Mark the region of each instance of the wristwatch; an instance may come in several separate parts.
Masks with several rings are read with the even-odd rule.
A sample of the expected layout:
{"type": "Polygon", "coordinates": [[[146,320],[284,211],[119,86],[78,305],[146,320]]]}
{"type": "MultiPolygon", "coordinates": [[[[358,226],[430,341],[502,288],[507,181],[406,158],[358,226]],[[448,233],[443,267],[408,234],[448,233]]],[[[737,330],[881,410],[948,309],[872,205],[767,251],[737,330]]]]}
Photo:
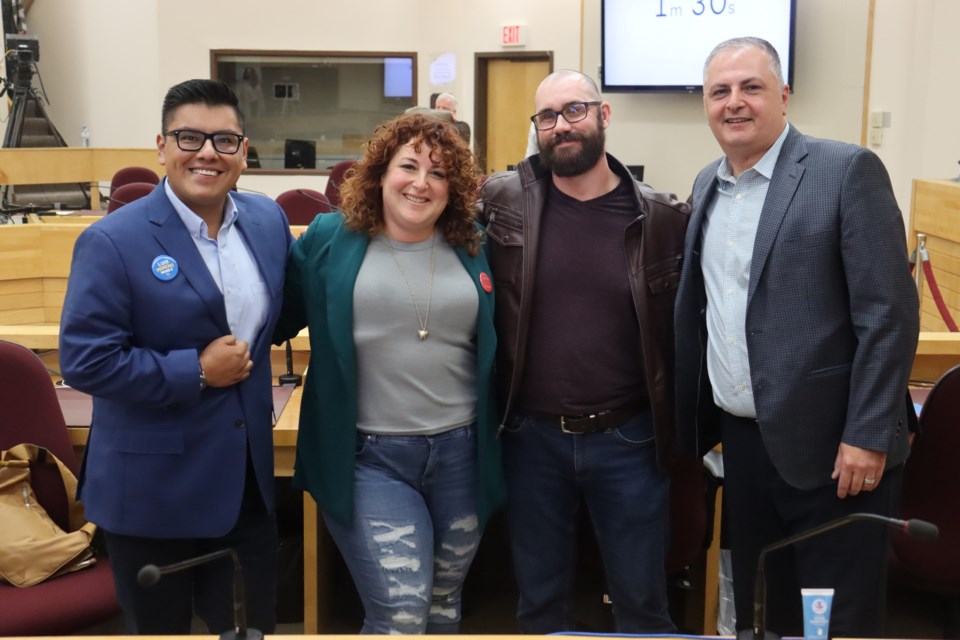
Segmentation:
{"type": "Polygon", "coordinates": [[[198,360],[199,370],[199,374],[200,390],[202,391],[208,386],[206,377],[202,365],[198,360]]]}

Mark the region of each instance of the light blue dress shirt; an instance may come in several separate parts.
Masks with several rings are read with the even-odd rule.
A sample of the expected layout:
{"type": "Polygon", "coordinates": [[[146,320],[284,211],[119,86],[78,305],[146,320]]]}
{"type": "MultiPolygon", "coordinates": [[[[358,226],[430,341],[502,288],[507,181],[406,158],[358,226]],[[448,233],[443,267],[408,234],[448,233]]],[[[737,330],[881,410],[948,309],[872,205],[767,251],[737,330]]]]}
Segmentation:
{"type": "Polygon", "coordinates": [[[756,164],[735,178],[727,158],[722,159],[717,171],[717,193],[706,213],[703,225],[702,268],[707,298],[706,318],[708,333],[707,366],[716,404],[726,412],[741,417],[756,418],[746,337],[745,324],[754,240],[773,171],[789,129],[787,124],[777,140],[756,164]]]}
{"type": "Polygon", "coordinates": [[[228,193],[224,207],[224,219],[216,239],[209,238],[207,224],[176,196],[166,179],[164,179],[165,193],[187,229],[217,286],[223,294],[227,319],[232,334],[238,338],[252,344],[264,325],[268,314],[269,298],[267,287],[257,264],[236,225],[239,213],[235,204],[228,193]]]}

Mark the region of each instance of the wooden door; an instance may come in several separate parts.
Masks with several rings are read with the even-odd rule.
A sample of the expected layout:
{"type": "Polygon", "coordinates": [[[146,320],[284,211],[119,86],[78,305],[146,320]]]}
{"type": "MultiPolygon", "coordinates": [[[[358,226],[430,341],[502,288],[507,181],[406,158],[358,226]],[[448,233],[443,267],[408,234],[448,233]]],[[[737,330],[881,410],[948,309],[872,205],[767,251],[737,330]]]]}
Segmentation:
{"type": "Polygon", "coordinates": [[[548,53],[532,52],[520,54],[478,54],[477,95],[477,150],[484,173],[502,171],[520,162],[525,155],[530,123],[529,117],[534,113],[534,96],[539,83],[552,71],[552,56],[548,53]]]}

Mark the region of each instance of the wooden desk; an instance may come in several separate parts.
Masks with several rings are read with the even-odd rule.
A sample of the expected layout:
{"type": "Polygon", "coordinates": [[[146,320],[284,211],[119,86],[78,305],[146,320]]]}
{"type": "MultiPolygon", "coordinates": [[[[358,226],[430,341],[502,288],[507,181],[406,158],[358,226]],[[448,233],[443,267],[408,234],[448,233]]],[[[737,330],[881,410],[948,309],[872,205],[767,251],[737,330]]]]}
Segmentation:
{"type": "Polygon", "coordinates": [[[142,166],[151,168],[162,176],[165,170],[158,163],[156,148],[12,148],[0,150],[0,185],[17,185],[79,183],[90,184],[91,208],[99,209],[99,181],[109,182],[117,171],[127,166],[142,166]]]}

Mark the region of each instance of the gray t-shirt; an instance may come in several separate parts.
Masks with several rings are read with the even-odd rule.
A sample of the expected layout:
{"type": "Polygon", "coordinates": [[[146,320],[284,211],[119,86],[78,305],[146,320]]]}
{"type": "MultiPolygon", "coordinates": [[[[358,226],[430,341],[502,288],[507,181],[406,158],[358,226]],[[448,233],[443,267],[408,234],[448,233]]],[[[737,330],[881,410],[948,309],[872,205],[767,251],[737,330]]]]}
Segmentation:
{"type": "Polygon", "coordinates": [[[426,435],[439,433],[472,423],[476,417],[476,320],[479,302],[476,288],[453,249],[437,233],[436,238],[415,244],[392,241],[381,234],[371,240],[355,284],[353,304],[358,386],[358,430],[369,433],[426,435]],[[411,293],[411,288],[430,335],[423,341],[418,336],[421,326],[411,293]],[[432,298],[430,294],[431,251],[435,258],[432,298]]]}

